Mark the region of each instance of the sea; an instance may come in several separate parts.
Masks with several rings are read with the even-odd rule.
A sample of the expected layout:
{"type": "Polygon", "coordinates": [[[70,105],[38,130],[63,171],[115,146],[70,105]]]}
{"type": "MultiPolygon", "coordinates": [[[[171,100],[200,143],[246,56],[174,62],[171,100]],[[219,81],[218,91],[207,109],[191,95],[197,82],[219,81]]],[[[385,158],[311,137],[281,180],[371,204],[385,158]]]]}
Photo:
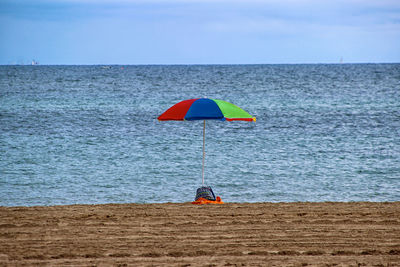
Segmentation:
{"type": "Polygon", "coordinates": [[[268,65],[153,65],[31,66],[0,66],[0,206],[24,206],[77,204],[189,202],[194,200],[197,188],[202,186],[202,169],[203,121],[158,121],[157,117],[174,104],[186,99],[206,97],[228,101],[242,108],[257,118],[256,122],[207,120],[205,140],[205,181],[224,202],[251,202],[400,201],[400,64],[306,64],[268,65]]]}

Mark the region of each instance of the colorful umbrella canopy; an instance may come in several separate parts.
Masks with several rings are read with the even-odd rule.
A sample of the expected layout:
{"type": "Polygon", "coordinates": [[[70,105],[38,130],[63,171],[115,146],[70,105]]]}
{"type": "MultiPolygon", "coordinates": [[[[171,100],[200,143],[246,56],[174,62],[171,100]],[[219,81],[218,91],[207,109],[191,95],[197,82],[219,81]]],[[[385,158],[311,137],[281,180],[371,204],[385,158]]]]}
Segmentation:
{"type": "Polygon", "coordinates": [[[198,98],[196,99],[190,99],[179,102],[171,107],[158,117],[159,121],[177,120],[180,121],[203,120],[203,152],[202,175],[202,183],[204,187],[204,176],[205,154],[205,120],[240,121],[255,121],[257,119],[239,107],[226,101],[206,98],[198,98]]]}
{"type": "Polygon", "coordinates": [[[161,121],[174,120],[211,120],[209,119],[218,120],[225,120],[232,121],[236,120],[247,121],[254,121],[257,119],[237,106],[226,101],[206,98],[201,98],[197,99],[191,99],[182,101],[174,105],[157,118],[161,121]]]}

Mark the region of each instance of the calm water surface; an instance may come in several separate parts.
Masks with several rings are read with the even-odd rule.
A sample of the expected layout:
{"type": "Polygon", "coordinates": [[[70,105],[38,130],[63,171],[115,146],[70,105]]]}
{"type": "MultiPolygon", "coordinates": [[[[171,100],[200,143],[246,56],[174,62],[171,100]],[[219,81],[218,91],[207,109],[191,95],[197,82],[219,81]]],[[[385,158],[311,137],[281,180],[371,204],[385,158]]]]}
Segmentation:
{"type": "Polygon", "coordinates": [[[234,103],[257,117],[257,123],[208,121],[206,132],[206,181],[225,202],[292,201],[400,201],[400,64],[352,64],[330,65],[251,65],[155,66],[0,66],[0,206],[28,205],[48,205],[82,203],[126,203],[179,202],[192,201],[197,187],[201,185],[202,141],[202,122],[158,122],[156,118],[169,107],[184,99],[203,97],[221,99],[234,103]]]}

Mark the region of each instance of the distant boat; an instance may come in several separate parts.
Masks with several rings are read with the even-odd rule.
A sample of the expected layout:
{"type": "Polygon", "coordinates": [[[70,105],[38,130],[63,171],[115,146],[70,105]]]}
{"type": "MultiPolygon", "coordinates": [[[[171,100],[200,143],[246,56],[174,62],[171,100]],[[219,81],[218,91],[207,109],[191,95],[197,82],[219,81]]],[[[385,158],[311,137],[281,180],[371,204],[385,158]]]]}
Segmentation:
{"type": "Polygon", "coordinates": [[[33,59],[31,65],[39,65],[39,62],[38,62],[34,60],[33,59]]]}
{"type": "Polygon", "coordinates": [[[341,57],[340,60],[340,64],[343,64],[343,57],[341,57]]]}

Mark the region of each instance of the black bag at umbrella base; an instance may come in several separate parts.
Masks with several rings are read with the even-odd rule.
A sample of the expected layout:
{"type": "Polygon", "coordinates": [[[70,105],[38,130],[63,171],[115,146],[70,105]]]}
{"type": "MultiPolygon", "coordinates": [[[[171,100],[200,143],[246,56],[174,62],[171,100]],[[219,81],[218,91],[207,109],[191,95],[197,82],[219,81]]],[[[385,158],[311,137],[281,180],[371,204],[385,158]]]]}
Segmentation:
{"type": "Polygon", "coordinates": [[[208,200],[215,201],[216,199],[215,195],[213,191],[210,186],[203,186],[199,188],[198,188],[196,193],[196,197],[195,200],[198,200],[199,198],[203,198],[208,200]]]}

